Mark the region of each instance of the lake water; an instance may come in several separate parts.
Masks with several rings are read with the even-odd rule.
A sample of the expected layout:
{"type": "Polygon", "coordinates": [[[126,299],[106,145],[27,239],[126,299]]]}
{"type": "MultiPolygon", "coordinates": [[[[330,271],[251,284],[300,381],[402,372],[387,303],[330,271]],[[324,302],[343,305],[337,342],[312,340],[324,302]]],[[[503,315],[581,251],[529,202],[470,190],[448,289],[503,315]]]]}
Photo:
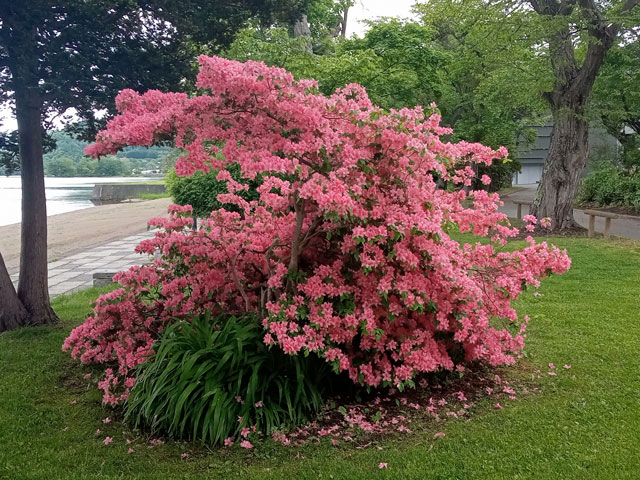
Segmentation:
{"type": "MultiPolygon", "coordinates": [[[[45,177],[45,191],[47,202],[47,216],[88,208],[94,206],[90,199],[94,185],[101,183],[114,183],[137,182],[157,179],[134,177],[77,177],[69,178],[45,177]]],[[[21,222],[21,181],[19,176],[0,177],[0,226],[21,222]]]]}

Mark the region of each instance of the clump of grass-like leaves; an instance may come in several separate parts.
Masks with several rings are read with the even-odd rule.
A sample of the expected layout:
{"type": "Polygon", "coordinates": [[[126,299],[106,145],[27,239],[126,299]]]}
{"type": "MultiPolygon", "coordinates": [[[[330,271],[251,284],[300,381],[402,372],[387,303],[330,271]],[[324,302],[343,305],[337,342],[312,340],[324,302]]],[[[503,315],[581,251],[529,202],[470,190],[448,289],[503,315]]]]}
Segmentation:
{"type": "Polygon", "coordinates": [[[136,427],[148,428],[155,432],[164,432],[177,437],[217,444],[229,437],[237,437],[243,428],[254,426],[266,434],[281,427],[302,423],[322,405],[324,385],[329,372],[323,361],[314,356],[289,356],[277,348],[269,349],[262,341],[264,331],[255,317],[249,315],[241,317],[204,315],[170,325],[154,345],[154,352],[138,369],[136,382],[126,404],[126,417],[136,427]]]}

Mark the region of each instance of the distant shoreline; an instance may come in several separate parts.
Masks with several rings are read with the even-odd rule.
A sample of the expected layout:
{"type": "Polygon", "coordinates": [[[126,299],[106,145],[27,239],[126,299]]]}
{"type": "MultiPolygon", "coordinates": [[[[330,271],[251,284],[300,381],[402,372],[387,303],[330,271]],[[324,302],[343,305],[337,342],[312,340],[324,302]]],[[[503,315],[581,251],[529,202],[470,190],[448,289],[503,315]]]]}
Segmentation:
{"type": "MultiPolygon", "coordinates": [[[[54,215],[47,217],[48,223],[48,260],[53,261],[94,246],[145,231],[149,220],[154,217],[166,216],[168,206],[172,200],[168,198],[137,202],[129,202],[97,206],[54,215]]],[[[20,243],[20,223],[15,223],[10,225],[0,226],[0,251],[10,273],[14,273],[19,267],[20,243]]]]}

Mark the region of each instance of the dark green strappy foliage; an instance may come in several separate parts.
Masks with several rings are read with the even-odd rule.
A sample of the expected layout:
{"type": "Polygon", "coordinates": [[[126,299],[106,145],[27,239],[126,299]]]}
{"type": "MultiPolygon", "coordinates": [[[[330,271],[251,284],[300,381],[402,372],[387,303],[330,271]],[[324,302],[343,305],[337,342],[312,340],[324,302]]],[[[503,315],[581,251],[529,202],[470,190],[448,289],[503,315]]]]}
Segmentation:
{"type": "Polygon", "coordinates": [[[135,426],[191,440],[200,439],[203,443],[218,444],[228,437],[237,437],[242,428],[254,426],[266,434],[280,427],[297,424],[305,420],[322,405],[325,378],[328,373],[325,363],[314,356],[288,356],[278,348],[269,349],[262,341],[264,331],[254,316],[241,317],[221,316],[214,318],[207,315],[172,324],[168,327],[154,346],[154,352],[145,363],[139,366],[137,380],[126,405],[126,418],[135,426]]]}

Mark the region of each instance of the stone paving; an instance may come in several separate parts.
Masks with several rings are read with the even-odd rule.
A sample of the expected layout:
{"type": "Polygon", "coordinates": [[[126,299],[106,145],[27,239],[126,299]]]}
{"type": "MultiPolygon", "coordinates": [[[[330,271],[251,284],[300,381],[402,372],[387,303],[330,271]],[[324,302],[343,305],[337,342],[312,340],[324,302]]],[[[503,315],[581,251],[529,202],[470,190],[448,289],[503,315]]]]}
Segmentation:
{"type": "MultiPolygon", "coordinates": [[[[135,253],[135,246],[142,240],[153,237],[153,232],[144,232],[98,246],[90,249],[49,263],[49,291],[52,298],[59,295],[71,293],[91,287],[93,283],[93,274],[99,272],[114,272],[125,270],[134,265],[139,265],[148,261],[148,256],[135,253]]],[[[18,274],[12,275],[12,280],[17,283],[18,274]]]]}

